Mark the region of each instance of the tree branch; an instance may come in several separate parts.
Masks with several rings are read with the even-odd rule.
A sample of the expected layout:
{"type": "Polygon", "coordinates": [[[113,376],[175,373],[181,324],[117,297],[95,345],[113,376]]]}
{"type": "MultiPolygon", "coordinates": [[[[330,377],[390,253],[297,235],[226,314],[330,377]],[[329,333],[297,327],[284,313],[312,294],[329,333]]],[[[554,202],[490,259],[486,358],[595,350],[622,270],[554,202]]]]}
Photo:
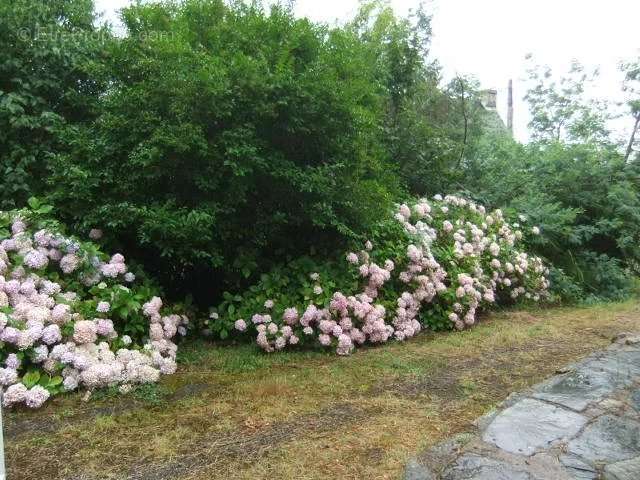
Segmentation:
{"type": "Polygon", "coordinates": [[[629,161],[628,160],[631,154],[633,145],[635,140],[635,135],[640,125],[640,111],[636,114],[635,119],[635,124],[630,137],[625,156],[625,163],[629,161]]]}

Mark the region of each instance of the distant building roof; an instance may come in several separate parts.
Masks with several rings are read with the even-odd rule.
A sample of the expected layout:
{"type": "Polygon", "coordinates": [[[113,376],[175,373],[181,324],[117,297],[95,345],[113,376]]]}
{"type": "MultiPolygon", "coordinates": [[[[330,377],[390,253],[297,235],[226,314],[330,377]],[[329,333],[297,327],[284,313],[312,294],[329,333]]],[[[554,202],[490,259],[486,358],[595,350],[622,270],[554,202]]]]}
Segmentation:
{"type": "Polygon", "coordinates": [[[482,107],[481,119],[485,128],[495,133],[499,133],[511,135],[505,123],[498,113],[497,108],[497,89],[488,89],[480,91],[480,103],[482,107]]]}

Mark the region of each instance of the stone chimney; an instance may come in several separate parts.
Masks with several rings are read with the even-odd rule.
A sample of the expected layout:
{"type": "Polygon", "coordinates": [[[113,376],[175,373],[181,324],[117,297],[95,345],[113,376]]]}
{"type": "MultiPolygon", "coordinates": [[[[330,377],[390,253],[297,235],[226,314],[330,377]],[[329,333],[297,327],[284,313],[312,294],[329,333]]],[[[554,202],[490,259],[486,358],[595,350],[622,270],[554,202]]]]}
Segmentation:
{"type": "Polygon", "coordinates": [[[481,103],[485,109],[490,110],[495,110],[497,103],[497,90],[493,89],[488,89],[480,92],[481,103]]]}

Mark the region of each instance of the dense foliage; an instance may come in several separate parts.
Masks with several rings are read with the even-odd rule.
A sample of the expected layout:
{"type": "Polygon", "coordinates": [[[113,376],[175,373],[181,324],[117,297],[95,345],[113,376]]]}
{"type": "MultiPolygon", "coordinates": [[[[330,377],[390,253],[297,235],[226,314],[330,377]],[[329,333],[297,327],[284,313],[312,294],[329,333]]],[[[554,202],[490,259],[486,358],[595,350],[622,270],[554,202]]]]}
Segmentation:
{"type": "Polygon", "coordinates": [[[479,157],[470,167],[465,186],[478,200],[523,213],[541,227],[543,233],[531,247],[552,265],[552,288],[566,300],[619,299],[629,294],[634,287],[634,277],[638,275],[640,252],[637,247],[640,237],[640,164],[625,154],[624,145],[618,144],[605,134],[605,121],[610,115],[600,102],[586,102],[581,95],[582,69],[575,64],[569,76],[555,81],[547,69],[544,75],[533,75],[534,84],[528,98],[535,114],[530,126],[538,139],[524,146],[505,136],[486,136],[481,147],[479,157]]]}
{"type": "MultiPolygon", "coordinates": [[[[30,408],[38,408],[52,395],[84,387],[88,389],[118,385],[124,392],[134,384],[156,382],[161,374],[172,374],[176,368],[175,358],[177,347],[171,340],[177,333],[186,334],[187,317],[177,309],[164,309],[155,288],[139,280],[128,268],[121,254],[106,256],[93,241],[85,242],[64,234],[64,229],[55,221],[49,218],[50,207],[32,198],[29,202],[32,209],[0,212],[0,363],[0,384],[4,390],[3,403],[7,406],[24,403],[30,408]]],[[[95,241],[101,237],[101,231],[94,228],[89,234],[95,241]]]]}
{"type": "Polygon", "coordinates": [[[99,77],[93,74],[94,65],[101,59],[100,37],[108,32],[96,29],[93,25],[93,3],[89,0],[68,1],[64,0],[39,1],[18,0],[0,2],[0,149],[0,208],[22,207],[30,196],[42,194],[45,190],[45,180],[50,170],[50,162],[53,156],[63,150],[61,130],[70,123],[86,123],[94,118],[95,100],[100,89],[99,77]]]}
{"type": "Polygon", "coordinates": [[[637,248],[640,231],[640,171],[637,163],[625,163],[618,152],[587,145],[573,145],[552,144],[547,146],[532,145],[526,148],[517,147],[518,155],[491,159],[486,162],[477,190],[483,199],[521,211],[540,225],[544,233],[535,245],[536,251],[556,267],[556,289],[563,289],[562,295],[574,300],[588,296],[604,298],[619,298],[627,294],[632,285],[632,276],[625,270],[630,269],[636,273],[640,253],[637,248]],[[504,178],[503,182],[485,183],[492,174],[504,178]]]}
{"type": "MultiPolygon", "coordinates": [[[[505,212],[522,212],[543,230],[530,247],[550,264],[552,289],[565,299],[619,298],[629,292],[638,267],[638,153],[638,60],[622,64],[633,133],[623,144],[609,134],[607,104],[586,97],[593,75],[576,63],[565,78],[557,78],[547,69],[531,69],[532,86],[526,97],[532,113],[532,142],[518,145],[481,104],[478,83],[461,75],[444,84],[437,62],[430,57],[431,21],[423,9],[399,19],[385,0],[364,1],[353,19],[334,27],[295,17],[289,7],[241,1],[201,0],[135,2],[121,12],[125,30],[116,34],[96,21],[92,0],[15,1],[0,4],[0,207],[20,209],[33,194],[54,205],[59,219],[74,234],[102,224],[107,249],[125,251],[159,282],[173,299],[193,295],[200,306],[240,297],[268,271],[272,282],[305,282],[288,278],[312,263],[325,270],[323,291],[358,291],[358,281],[335,256],[355,243],[376,237],[381,216],[397,203],[445,191],[458,193],[505,212]]],[[[229,326],[214,322],[220,336],[229,335],[229,326]]]]}
{"type": "Polygon", "coordinates": [[[410,207],[403,203],[394,218],[382,220],[373,237],[359,253],[347,253],[342,271],[330,262],[327,269],[308,261],[289,267],[286,276],[276,269],[238,298],[230,296],[211,314],[210,327],[223,336],[233,329],[257,335],[257,345],[269,352],[301,344],[333,346],[340,355],[350,354],[358,344],[387,342],[392,339],[401,341],[412,337],[424,327],[432,329],[464,328],[474,324],[479,311],[495,303],[511,302],[522,297],[536,301],[548,296],[547,269],[539,258],[530,255],[522,249],[523,230],[531,237],[539,234],[538,226],[529,226],[526,217],[510,225],[499,210],[487,214],[484,207],[456,196],[436,197],[431,201],[421,200],[410,207]]]}
{"type": "Polygon", "coordinates": [[[4,6],[3,18],[8,18],[6,63],[17,70],[5,78],[16,78],[15,84],[2,88],[2,110],[12,130],[30,120],[33,114],[11,106],[16,92],[45,80],[38,71],[44,70],[51,81],[37,103],[54,111],[57,124],[44,142],[28,129],[6,141],[3,155],[12,159],[12,175],[20,174],[20,181],[5,175],[0,182],[5,202],[20,204],[29,192],[45,193],[65,222],[79,232],[101,222],[113,248],[126,248],[175,295],[193,293],[203,301],[265,269],[286,256],[313,248],[332,249],[364,235],[382,209],[388,209],[404,190],[422,194],[444,189],[449,178],[459,177],[458,165],[465,145],[479,131],[463,124],[460,109],[473,118],[473,87],[460,79],[451,88],[439,89],[438,68],[426,59],[431,36],[430,18],[420,11],[407,20],[398,19],[384,1],[366,3],[353,21],[337,28],[295,18],[289,9],[277,5],[266,10],[256,3],[195,0],[136,4],[123,11],[126,36],[112,36],[104,28],[85,38],[92,25],[90,1],[60,0],[29,10],[27,1],[4,6]],[[49,62],[34,69],[25,62],[41,58],[49,62]],[[26,148],[39,150],[32,161],[23,153],[26,148]],[[35,38],[37,27],[53,34],[35,38]]]}

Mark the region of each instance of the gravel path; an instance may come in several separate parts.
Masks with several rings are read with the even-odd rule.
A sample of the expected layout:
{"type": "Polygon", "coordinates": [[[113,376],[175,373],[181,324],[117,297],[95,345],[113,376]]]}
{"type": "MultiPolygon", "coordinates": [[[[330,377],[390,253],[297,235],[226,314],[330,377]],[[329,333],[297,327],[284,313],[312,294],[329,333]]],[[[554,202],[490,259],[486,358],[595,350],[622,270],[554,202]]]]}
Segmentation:
{"type": "Polygon", "coordinates": [[[616,338],[612,346],[605,350],[594,354],[525,392],[512,395],[495,410],[477,421],[478,428],[476,432],[455,437],[420,454],[408,463],[404,475],[406,480],[640,480],[640,335],[623,334],[616,338]]]}

